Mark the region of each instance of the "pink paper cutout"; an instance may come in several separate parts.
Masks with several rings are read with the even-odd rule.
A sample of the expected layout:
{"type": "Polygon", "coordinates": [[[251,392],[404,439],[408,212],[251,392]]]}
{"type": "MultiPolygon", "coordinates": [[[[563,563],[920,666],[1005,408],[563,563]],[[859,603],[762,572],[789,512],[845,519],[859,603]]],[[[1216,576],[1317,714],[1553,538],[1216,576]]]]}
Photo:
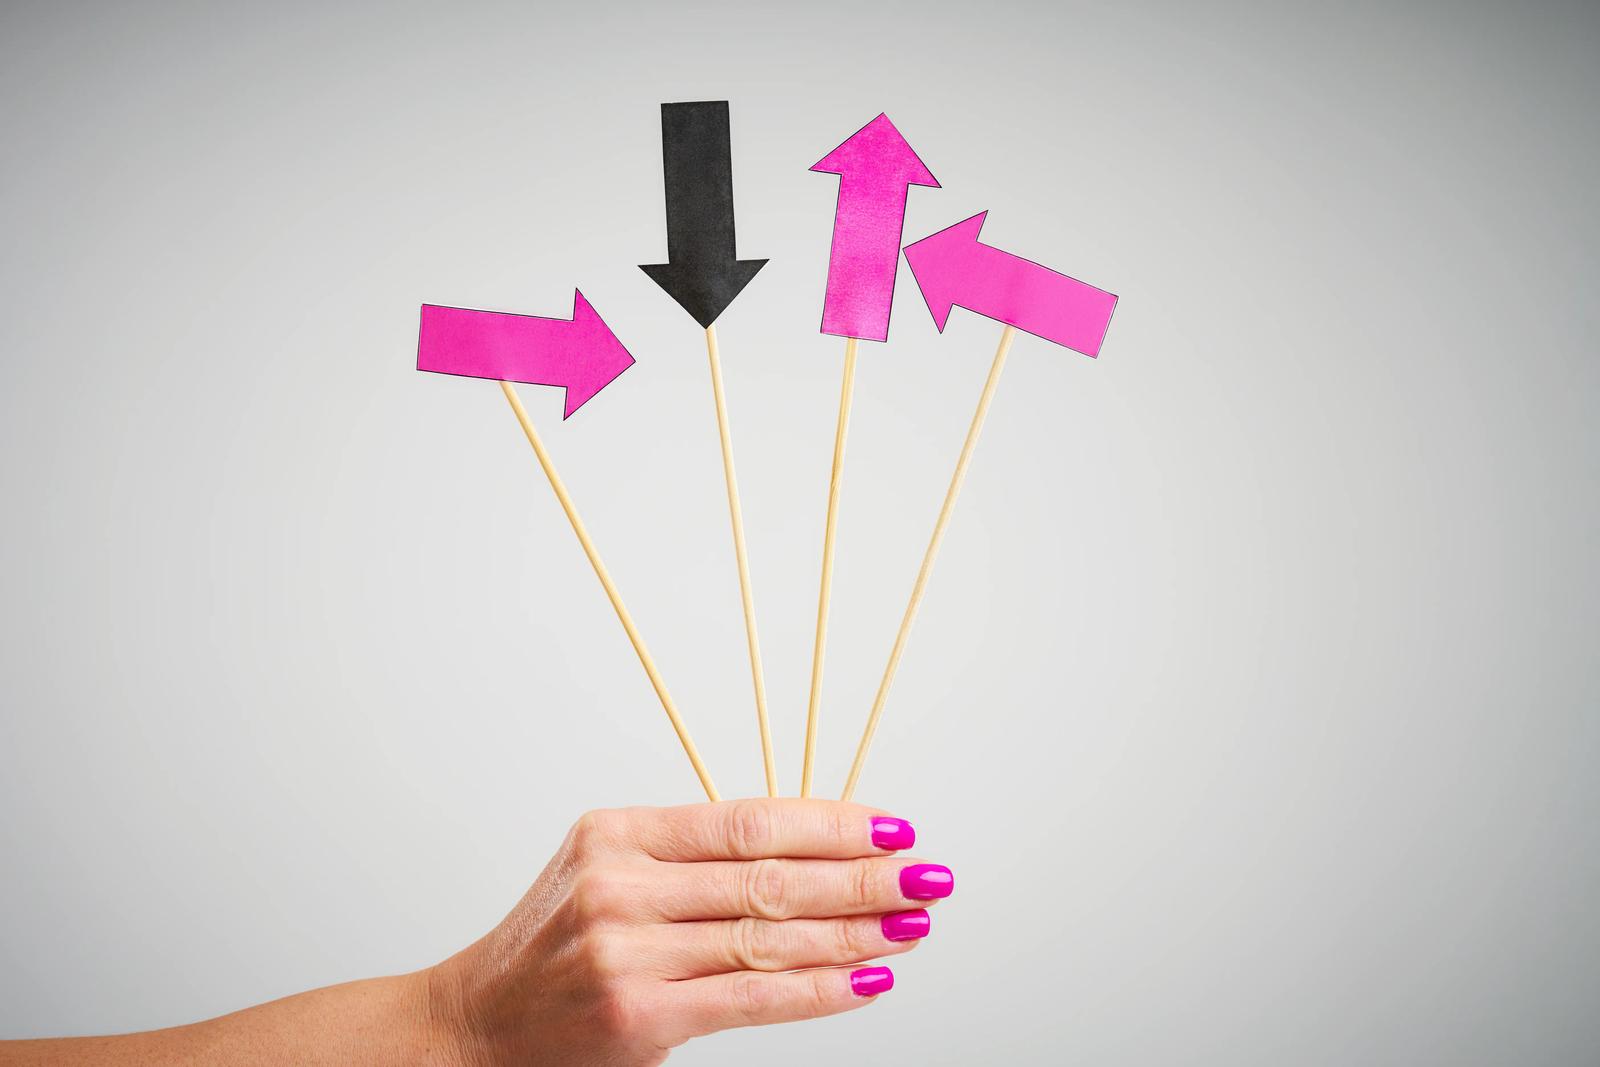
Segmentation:
{"type": "Polygon", "coordinates": [[[881,341],[887,338],[907,198],[912,184],[939,188],[939,184],[884,113],[879,115],[813,166],[811,171],[840,174],[840,178],[821,331],[826,334],[881,341]]]}
{"type": "Polygon", "coordinates": [[[635,362],[633,358],[580,292],[575,290],[573,318],[569,320],[430,305],[422,305],[417,368],[425,371],[566,388],[564,419],[570,416],[635,362]]]}
{"type": "Polygon", "coordinates": [[[1043,266],[977,241],[987,215],[986,211],[905,247],[905,255],[938,329],[942,333],[954,304],[1093,357],[1098,355],[1117,301],[1117,296],[1043,266]]]}

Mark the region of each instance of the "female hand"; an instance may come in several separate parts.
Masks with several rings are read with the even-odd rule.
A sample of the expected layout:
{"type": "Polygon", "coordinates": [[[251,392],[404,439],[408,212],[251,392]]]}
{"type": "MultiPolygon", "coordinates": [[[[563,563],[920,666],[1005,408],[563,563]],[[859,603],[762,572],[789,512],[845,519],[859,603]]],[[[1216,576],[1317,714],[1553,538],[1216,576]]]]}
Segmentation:
{"type": "Polygon", "coordinates": [[[594,812],[581,818],[545,870],[510,915],[484,938],[441,964],[411,974],[361,980],[302,993],[191,1025],[118,1036],[0,1042],[0,1065],[106,1065],[426,1063],[447,1067],[510,1064],[656,1065],[687,1039],[727,1028],[814,1018],[866,1005],[894,984],[889,968],[854,966],[908,950],[930,929],[924,905],[951,894],[950,870],[894,855],[915,841],[910,824],[857,805],[821,800],[747,800],[672,808],[594,812]]]}
{"type": "Polygon", "coordinates": [[[578,821],[551,862],[509,916],[483,939],[428,972],[429,999],[465,1063],[656,1065],[687,1039],[728,1028],[815,1018],[863,1007],[894,984],[889,968],[852,966],[910,950],[930,929],[924,906],[950,894],[954,884],[949,869],[894,855],[915,841],[910,824],[858,805],[823,800],[761,799],[658,809],[639,808],[589,813],[578,821]]]}

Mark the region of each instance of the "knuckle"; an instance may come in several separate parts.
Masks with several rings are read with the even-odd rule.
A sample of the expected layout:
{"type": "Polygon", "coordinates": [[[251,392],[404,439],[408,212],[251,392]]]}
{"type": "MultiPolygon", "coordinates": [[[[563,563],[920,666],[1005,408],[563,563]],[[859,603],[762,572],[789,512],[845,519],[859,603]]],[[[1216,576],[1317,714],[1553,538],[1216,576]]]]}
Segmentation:
{"type": "Polygon", "coordinates": [[[829,831],[834,842],[843,849],[848,849],[858,845],[861,831],[861,820],[855,815],[842,810],[833,812],[829,817],[829,831]]]}
{"type": "Polygon", "coordinates": [[[748,801],[737,801],[727,806],[724,830],[731,853],[737,856],[760,856],[768,851],[775,837],[772,813],[764,804],[748,801]]]}
{"type": "Polygon", "coordinates": [[[611,810],[598,810],[585,813],[574,824],[569,834],[569,843],[574,854],[581,859],[592,857],[608,849],[619,839],[622,833],[622,824],[627,821],[625,813],[611,810]]]}
{"type": "Polygon", "coordinates": [[[632,1035],[641,1031],[646,1025],[645,1014],[642,1004],[630,989],[619,984],[608,987],[601,992],[595,1004],[596,1021],[602,1032],[610,1036],[621,1037],[632,1035]]]}
{"type": "Polygon", "coordinates": [[[763,859],[745,865],[743,892],[747,914],[762,919],[777,920],[789,917],[790,879],[782,862],[774,859],[763,859]]]}
{"type": "Polygon", "coordinates": [[[730,986],[729,995],[734,1011],[745,1019],[760,1019],[766,1015],[774,999],[774,988],[764,975],[754,974],[741,974],[735,976],[730,986]]]}
{"type": "Polygon", "coordinates": [[[580,949],[585,968],[590,976],[603,987],[622,979],[628,972],[630,955],[614,933],[602,931],[592,931],[583,940],[580,949]]]}
{"type": "Polygon", "coordinates": [[[746,917],[734,921],[731,931],[733,962],[739,969],[767,971],[781,969],[786,957],[784,936],[781,927],[765,920],[746,917]]]}
{"type": "Polygon", "coordinates": [[[588,868],[575,875],[571,887],[571,900],[574,912],[581,924],[591,926],[619,916],[624,911],[627,895],[618,877],[612,872],[602,868],[588,868]]]}
{"type": "Polygon", "coordinates": [[[867,957],[873,954],[873,947],[869,942],[867,931],[867,924],[854,920],[845,920],[837,922],[834,933],[834,946],[837,960],[848,961],[867,957]]]}
{"type": "Polygon", "coordinates": [[[832,973],[823,971],[810,972],[810,979],[805,988],[804,997],[804,1006],[808,1015],[819,1015],[829,1013],[834,1000],[834,992],[833,987],[834,977],[832,973]]]}
{"type": "Polygon", "coordinates": [[[877,897],[877,881],[874,864],[859,861],[853,865],[847,890],[849,904],[854,908],[864,910],[871,908],[877,897]]]}

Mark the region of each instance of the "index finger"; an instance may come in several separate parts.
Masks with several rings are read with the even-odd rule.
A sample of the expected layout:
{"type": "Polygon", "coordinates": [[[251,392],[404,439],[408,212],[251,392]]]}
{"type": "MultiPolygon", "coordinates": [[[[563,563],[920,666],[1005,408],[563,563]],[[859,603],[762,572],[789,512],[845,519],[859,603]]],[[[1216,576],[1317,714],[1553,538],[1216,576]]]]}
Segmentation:
{"type": "Polygon", "coordinates": [[[639,848],[658,861],[686,862],[794,857],[828,859],[852,859],[886,854],[913,846],[916,834],[910,823],[873,808],[842,801],[792,798],[756,798],[655,809],[636,809],[638,820],[633,837],[639,848]]]}

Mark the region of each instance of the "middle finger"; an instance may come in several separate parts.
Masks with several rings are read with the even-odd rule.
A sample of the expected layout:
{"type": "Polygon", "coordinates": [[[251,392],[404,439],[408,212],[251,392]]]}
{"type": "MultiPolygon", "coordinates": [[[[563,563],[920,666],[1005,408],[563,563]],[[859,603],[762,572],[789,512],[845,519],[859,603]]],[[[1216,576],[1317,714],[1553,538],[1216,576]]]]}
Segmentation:
{"type": "Polygon", "coordinates": [[[643,905],[655,918],[666,921],[691,921],[749,917],[772,920],[832,917],[892,912],[922,906],[950,895],[954,878],[947,867],[894,856],[843,861],[795,859],[769,859],[752,862],[665,863],[656,869],[650,897],[643,905]]]}

